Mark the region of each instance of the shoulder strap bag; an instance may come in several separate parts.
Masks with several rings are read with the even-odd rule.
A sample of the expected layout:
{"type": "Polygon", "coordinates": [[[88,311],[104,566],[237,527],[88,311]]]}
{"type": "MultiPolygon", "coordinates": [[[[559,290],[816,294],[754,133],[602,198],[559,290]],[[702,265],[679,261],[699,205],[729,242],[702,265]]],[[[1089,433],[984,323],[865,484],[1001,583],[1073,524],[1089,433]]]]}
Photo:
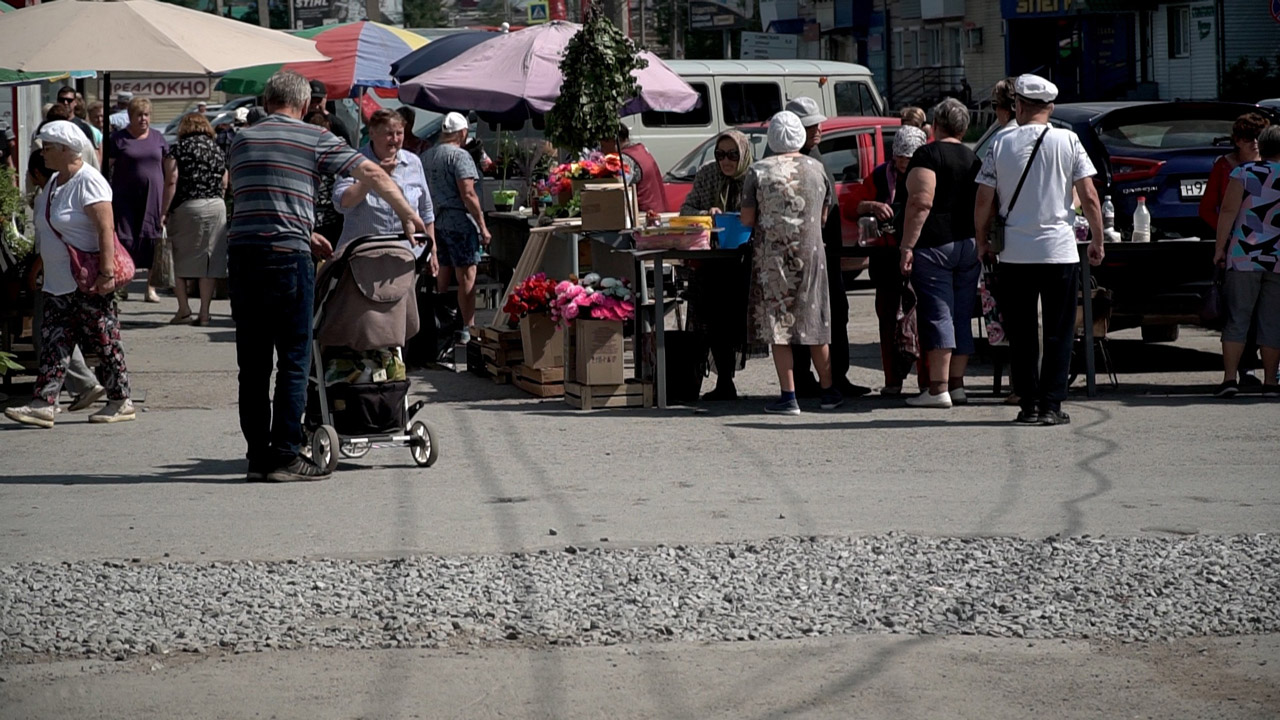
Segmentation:
{"type": "MultiPolygon", "coordinates": [[[[45,211],[47,224],[61,242],[67,247],[72,274],[80,291],[91,295],[95,294],[95,286],[100,273],[100,252],[82,250],[67,242],[53,224],[51,218],[51,208],[54,197],[55,188],[51,186],[48,192],[45,211]]],[[[114,267],[111,274],[117,287],[124,287],[132,280],[136,269],[130,254],[123,246],[113,230],[112,239],[114,246],[114,267]]]]}
{"type": "Polygon", "coordinates": [[[1020,195],[1030,169],[1045,137],[1051,128],[1047,126],[1038,138],[1028,159],[1014,193],[1010,200],[1008,210],[1003,215],[998,212],[992,222],[989,238],[989,245],[994,253],[999,254],[1005,249],[1005,234],[1007,218],[1011,213],[1020,195]]]}

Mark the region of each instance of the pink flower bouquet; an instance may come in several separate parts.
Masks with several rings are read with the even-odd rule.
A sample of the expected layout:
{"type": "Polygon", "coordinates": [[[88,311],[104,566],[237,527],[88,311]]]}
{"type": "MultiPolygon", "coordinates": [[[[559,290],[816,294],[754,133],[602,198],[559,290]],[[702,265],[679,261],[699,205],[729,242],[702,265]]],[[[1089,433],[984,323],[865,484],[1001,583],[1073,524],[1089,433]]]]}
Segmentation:
{"type": "Polygon", "coordinates": [[[635,310],[632,294],[626,282],[613,278],[601,278],[598,274],[592,273],[585,276],[578,282],[562,281],[555,287],[555,296],[551,303],[551,318],[563,327],[580,317],[602,320],[623,321],[634,318],[635,310]]]}

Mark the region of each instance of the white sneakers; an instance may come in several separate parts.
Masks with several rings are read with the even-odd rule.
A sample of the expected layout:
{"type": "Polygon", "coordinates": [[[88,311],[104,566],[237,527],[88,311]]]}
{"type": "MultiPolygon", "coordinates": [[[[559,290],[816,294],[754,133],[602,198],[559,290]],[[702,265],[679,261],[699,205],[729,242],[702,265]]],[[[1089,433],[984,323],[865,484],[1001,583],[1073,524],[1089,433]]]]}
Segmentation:
{"type": "Polygon", "coordinates": [[[53,406],[28,406],[8,408],[4,410],[5,416],[17,422],[28,425],[45,428],[53,428],[57,409],[53,406]]]}
{"type": "Polygon", "coordinates": [[[103,408],[89,417],[89,423],[111,423],[136,420],[136,413],[132,401],[127,399],[108,401],[103,408]]]}
{"type": "Polygon", "coordinates": [[[935,395],[925,391],[906,400],[906,404],[913,407],[924,408],[931,408],[948,409],[952,407],[953,403],[951,393],[946,391],[935,395]]]}

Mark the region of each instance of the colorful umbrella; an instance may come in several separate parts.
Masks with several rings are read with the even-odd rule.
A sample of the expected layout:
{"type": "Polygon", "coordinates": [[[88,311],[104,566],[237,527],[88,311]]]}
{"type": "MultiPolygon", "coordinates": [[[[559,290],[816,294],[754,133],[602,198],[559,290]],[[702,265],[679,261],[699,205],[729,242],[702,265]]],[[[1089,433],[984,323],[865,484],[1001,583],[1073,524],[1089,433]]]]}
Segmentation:
{"type": "MultiPolygon", "coordinates": [[[[560,21],[553,22],[502,35],[479,44],[455,58],[400,85],[399,98],[403,103],[438,112],[475,110],[485,119],[516,121],[549,111],[559,97],[562,78],[559,66],[568,42],[580,29],[581,25],[560,21]]],[[[649,110],[684,113],[697,106],[700,95],[655,55],[643,50],[638,55],[648,61],[648,66],[633,73],[640,87],[640,94],[623,105],[623,116],[649,110]]]]}
{"type": "Polygon", "coordinates": [[[228,72],[216,88],[235,95],[258,95],[263,91],[267,79],[278,70],[285,69],[295,71],[309,79],[323,81],[328,91],[328,97],[332,99],[358,96],[363,88],[394,88],[396,84],[390,73],[391,64],[408,53],[426,44],[427,39],[406,30],[368,21],[359,21],[290,32],[296,36],[314,40],[318,51],[332,58],[332,62],[309,62],[261,65],[228,72]]]}
{"type": "Polygon", "coordinates": [[[391,66],[391,73],[398,82],[405,82],[414,78],[423,73],[449,61],[478,44],[500,36],[498,32],[483,30],[465,30],[441,37],[397,60],[391,66]]]}

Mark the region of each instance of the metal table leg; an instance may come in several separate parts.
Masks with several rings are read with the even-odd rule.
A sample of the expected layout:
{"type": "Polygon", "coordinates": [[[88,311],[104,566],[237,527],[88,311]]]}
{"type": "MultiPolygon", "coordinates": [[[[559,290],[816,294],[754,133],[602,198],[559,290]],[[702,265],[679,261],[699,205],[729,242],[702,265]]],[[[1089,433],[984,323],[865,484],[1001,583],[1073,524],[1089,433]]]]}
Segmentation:
{"type": "Polygon", "coordinates": [[[1093,324],[1092,287],[1090,265],[1086,254],[1081,263],[1081,271],[1080,275],[1082,288],[1081,294],[1084,304],[1084,327],[1086,383],[1087,397],[1092,398],[1097,397],[1095,357],[1095,342],[1093,324]]]}
{"type": "Polygon", "coordinates": [[[655,330],[655,390],[656,406],[661,409],[667,408],[666,382],[665,334],[664,264],[665,260],[663,253],[658,253],[654,257],[655,330]]]}

